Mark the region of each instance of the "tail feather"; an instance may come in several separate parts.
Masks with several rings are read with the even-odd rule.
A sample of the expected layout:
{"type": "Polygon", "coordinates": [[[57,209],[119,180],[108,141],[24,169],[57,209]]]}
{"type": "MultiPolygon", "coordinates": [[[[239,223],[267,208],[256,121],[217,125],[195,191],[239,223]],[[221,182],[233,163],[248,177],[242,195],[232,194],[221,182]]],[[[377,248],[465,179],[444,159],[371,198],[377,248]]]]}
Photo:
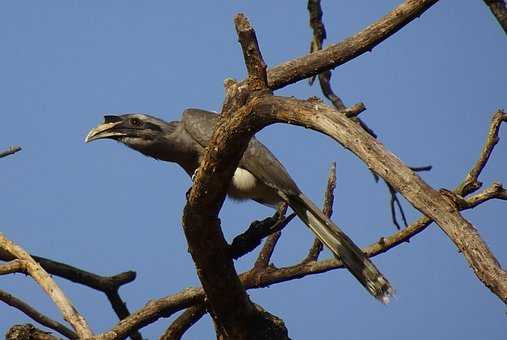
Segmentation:
{"type": "Polygon", "coordinates": [[[383,276],[373,263],[364,254],[358,246],[328,218],[307,198],[302,193],[296,194],[288,194],[280,193],[298,216],[313,232],[322,243],[336,256],[341,259],[344,264],[363,286],[374,296],[383,303],[388,303],[394,291],[387,279],[383,276]]]}

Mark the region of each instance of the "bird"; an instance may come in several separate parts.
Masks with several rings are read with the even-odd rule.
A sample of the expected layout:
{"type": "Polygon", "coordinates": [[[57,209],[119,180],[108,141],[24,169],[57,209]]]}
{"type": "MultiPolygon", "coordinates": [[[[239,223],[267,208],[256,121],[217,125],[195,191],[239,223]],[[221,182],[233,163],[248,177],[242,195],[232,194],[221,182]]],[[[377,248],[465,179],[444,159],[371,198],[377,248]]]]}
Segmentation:
{"type": "MultiPolygon", "coordinates": [[[[228,196],[236,200],[245,200],[250,199],[267,206],[274,207],[281,203],[286,202],[296,214],[325,246],[334,254],[366,289],[372,295],[384,304],[388,303],[394,291],[390,283],[357,245],[300,190],[285,168],[269,149],[253,136],[250,141],[235,171],[228,189],[228,196]]],[[[86,143],[101,139],[110,139],[122,143],[128,147],[154,159],[176,163],[192,178],[199,166],[220,116],[215,113],[199,109],[191,108],[183,112],[179,121],[167,122],[152,115],[137,113],[129,113],[117,115],[104,115],[104,121],[89,131],[85,139],[86,143]]]]}

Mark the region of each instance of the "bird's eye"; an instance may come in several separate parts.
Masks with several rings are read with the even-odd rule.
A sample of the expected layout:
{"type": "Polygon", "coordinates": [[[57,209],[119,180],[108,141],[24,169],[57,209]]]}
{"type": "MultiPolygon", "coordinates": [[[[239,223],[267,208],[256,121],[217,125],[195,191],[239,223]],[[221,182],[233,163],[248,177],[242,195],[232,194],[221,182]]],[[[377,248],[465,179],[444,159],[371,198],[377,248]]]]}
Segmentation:
{"type": "Polygon", "coordinates": [[[142,125],[142,121],[140,119],[136,118],[130,118],[130,120],[129,121],[132,126],[138,127],[142,125]]]}

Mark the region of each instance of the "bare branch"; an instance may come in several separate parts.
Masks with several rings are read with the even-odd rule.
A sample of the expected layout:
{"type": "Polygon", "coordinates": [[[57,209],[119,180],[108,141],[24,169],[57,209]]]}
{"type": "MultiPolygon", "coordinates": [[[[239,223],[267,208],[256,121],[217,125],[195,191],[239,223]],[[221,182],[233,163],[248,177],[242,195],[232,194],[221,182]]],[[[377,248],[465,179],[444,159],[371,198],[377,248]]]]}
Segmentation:
{"type": "Polygon", "coordinates": [[[22,273],[27,274],[26,269],[26,265],[22,260],[16,259],[1,265],[0,266],[0,275],[3,275],[15,273],[22,273]]]}
{"type": "MultiPolygon", "coordinates": [[[[174,313],[190,306],[204,303],[204,291],[200,288],[189,288],[180,293],[164,298],[150,301],[145,307],[123,320],[109,332],[96,337],[96,339],[113,339],[115,335],[120,339],[125,338],[127,333],[135,329],[139,329],[153,322],[162,317],[168,317],[174,313]]],[[[332,258],[327,260],[313,261],[292,266],[280,268],[269,267],[263,271],[251,270],[240,275],[241,281],[247,289],[261,288],[275,284],[280,283],[307,276],[325,272],[344,267],[339,259],[332,258]]],[[[433,221],[427,217],[423,216],[407,227],[389,236],[380,238],[380,240],[363,249],[364,253],[371,257],[384,253],[397,246],[408,241],[414,236],[426,229],[433,221]]],[[[507,195],[504,189],[495,183],[492,187],[466,199],[467,204],[458,208],[462,210],[471,209],[493,198],[507,199],[507,195]]]]}
{"type": "Polygon", "coordinates": [[[367,164],[369,168],[391,185],[395,190],[401,194],[417,209],[435,221],[449,237],[463,254],[480,280],[506,303],[507,301],[507,275],[487,246],[482,240],[474,226],[464,219],[459,213],[454,203],[445,196],[432,188],[374,138],[344,116],[335,114],[335,110],[315,100],[303,101],[292,98],[271,97],[260,98],[254,109],[257,115],[267,115],[266,121],[272,121],[275,115],[277,121],[299,125],[319,131],[331,137],[351,151],[367,164]]]}
{"type": "Polygon", "coordinates": [[[197,322],[200,318],[206,314],[206,309],[204,305],[201,304],[190,307],[186,310],[172,323],[161,337],[160,340],[180,340],[185,332],[197,322]]]}
{"type": "Polygon", "coordinates": [[[44,290],[57,306],[65,318],[73,327],[79,336],[84,338],[91,337],[92,333],[85,320],[71,303],[60,288],[55,283],[49,275],[28,253],[8,239],[2,234],[0,234],[0,247],[11,254],[15,257],[25,262],[27,272],[44,290]]]}
{"type": "Polygon", "coordinates": [[[0,152],[0,158],[2,158],[13,154],[22,150],[21,146],[11,146],[6,150],[2,152],[0,152]]]}
{"type": "Polygon", "coordinates": [[[259,48],[255,32],[244,15],[240,13],[235,18],[235,23],[236,29],[242,49],[244,58],[248,73],[248,78],[247,82],[250,92],[254,93],[259,91],[264,92],[268,90],[267,85],[267,75],[266,70],[267,68],[259,48]]]}
{"type": "Polygon", "coordinates": [[[501,110],[499,110],[493,115],[485,143],[480,154],[479,158],[475,164],[470,170],[463,181],[454,192],[461,196],[465,196],[478,190],[483,184],[477,179],[487,163],[492,152],[499,139],[498,135],[501,123],[507,121],[507,114],[501,110]]]}
{"type": "MultiPolygon", "coordinates": [[[[112,276],[102,276],[59,262],[35,255],[31,255],[33,259],[39,263],[49,274],[58,276],[74,282],[102,292],[106,295],[120,320],[131,314],[128,309],[120,297],[118,291],[120,287],[135,280],[136,273],[132,271],[125,272],[112,276]]],[[[5,261],[14,261],[15,257],[0,248],[0,260],[5,261]]],[[[137,340],[142,340],[141,334],[131,334],[132,339],[137,340]]]]}
{"type": "MultiPolygon", "coordinates": [[[[250,115],[251,107],[248,103],[227,99],[223,106],[230,111],[223,112],[207,147],[199,168],[196,172],[183,214],[183,227],[199,278],[206,293],[208,307],[218,332],[221,336],[229,338],[254,338],[259,331],[272,332],[273,336],[282,336],[287,331],[258,310],[250,300],[238,277],[228,250],[228,246],[221,231],[218,213],[223,203],[230,182],[241,157],[254,133],[253,128],[249,131],[238,125],[242,121],[235,118],[244,114],[250,115]],[[235,143],[228,143],[233,139],[235,143]],[[230,125],[236,125],[237,129],[230,125]]],[[[250,94],[255,93],[259,95],[270,93],[262,77],[264,63],[257,45],[254,32],[244,16],[238,15],[235,22],[249,74],[248,89],[250,94]]],[[[226,84],[231,91],[238,88],[233,84],[226,84]]]]}
{"type": "MultiPolygon", "coordinates": [[[[336,164],[337,163],[333,162],[330,168],[329,172],[327,185],[324,200],[323,208],[323,212],[327,217],[331,217],[333,212],[334,195],[334,191],[336,187],[336,164]]],[[[323,248],[322,243],[316,237],[314,242],[308,253],[307,257],[301,262],[304,263],[317,260],[319,255],[323,248]]]]}
{"type": "Polygon", "coordinates": [[[35,321],[63,335],[70,339],[79,339],[76,333],[68,328],[64,325],[46,316],[35,309],[20,299],[0,289],[0,300],[9,305],[21,311],[35,321]]]}
{"type": "Polygon", "coordinates": [[[506,4],[504,0],[484,0],[484,2],[490,9],[492,13],[496,18],[499,23],[503,29],[506,34],[507,32],[507,9],[506,4]]]}
{"type": "Polygon", "coordinates": [[[361,31],[337,44],[333,44],[324,49],[312,53],[289,61],[274,67],[268,71],[268,84],[271,89],[275,90],[304,79],[334,68],[347,62],[362,54],[372,50],[376,46],[402,28],[416,18],[420,16],[439,0],[406,0],[385,16],[376,22],[370,25],[361,31]]]}
{"type": "Polygon", "coordinates": [[[58,340],[58,338],[52,335],[48,332],[43,331],[34,327],[33,325],[29,324],[25,324],[23,325],[15,325],[10,328],[6,334],[6,340],[58,340]]]}
{"type": "MultiPolygon", "coordinates": [[[[278,216],[279,223],[277,223],[283,227],[278,229],[275,233],[272,233],[265,243],[259,254],[254,266],[255,270],[262,270],[266,268],[269,264],[271,258],[275,248],[278,241],[281,236],[281,229],[289,222],[285,223],[284,218],[286,211],[288,207],[287,204],[280,204],[277,209],[276,215],[278,216]]],[[[292,219],[296,214],[292,214],[289,219],[292,219]]]]}
{"type": "Polygon", "coordinates": [[[205,295],[203,288],[187,288],[180,292],[157,300],[151,300],[140,310],[132,314],[125,319],[120,321],[112,330],[102,334],[97,335],[94,339],[99,340],[120,340],[126,338],[131,331],[137,330],[156,321],[160,318],[170,316],[174,313],[197,304],[203,304],[205,295]]]}

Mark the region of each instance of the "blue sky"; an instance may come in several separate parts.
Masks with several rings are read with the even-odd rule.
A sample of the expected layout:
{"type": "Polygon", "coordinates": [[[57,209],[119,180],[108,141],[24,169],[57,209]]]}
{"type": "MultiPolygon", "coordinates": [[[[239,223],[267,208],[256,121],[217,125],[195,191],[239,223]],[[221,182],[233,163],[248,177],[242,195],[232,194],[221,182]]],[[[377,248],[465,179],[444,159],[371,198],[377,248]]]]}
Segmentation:
{"type": "MultiPolygon", "coordinates": [[[[311,35],[305,1],[87,1],[8,1],[0,3],[0,95],[0,148],[19,143],[24,151],[0,161],[2,209],[0,231],[35,254],[59,260],[106,276],[135,269],[138,279],[120,290],[131,311],[140,308],[148,301],[199,284],[181,231],[181,213],[190,181],[179,167],[147,159],[112,141],[83,144],[84,135],[101,120],[104,113],[145,112],[175,121],[186,107],[219,110],[223,97],[223,81],[225,77],[245,78],[245,69],[233,25],[233,15],[244,11],[255,28],[266,63],[271,66],[307,53],[311,35]]],[[[369,108],[362,116],[384,144],[410,166],[433,164],[433,171],[421,175],[433,187],[451,189],[460,182],[479,154],[492,112],[507,105],[507,50],[505,35],[482,1],[442,1],[373,51],[335,69],[332,86],[348,105],[361,101],[369,108]]],[[[397,296],[389,306],[380,305],[346,272],[341,270],[248,292],[253,300],[284,320],[293,339],[333,338],[420,339],[502,339],[507,332],[506,307],[476,277],[450,240],[435,224],[409,242],[374,260],[397,289],[397,296]]],[[[257,135],[279,158],[305,193],[320,203],[330,163],[337,161],[337,184],[334,219],[360,245],[366,245],[394,232],[388,208],[388,193],[384,185],[375,183],[366,167],[358,159],[324,136],[297,127],[276,125],[257,135]]],[[[385,14],[401,1],[322,1],[329,43],[344,39],[385,14]]],[[[506,202],[492,201],[466,214],[504,267],[507,259],[505,219],[507,215],[506,202]]],[[[56,279],[96,332],[108,330],[118,321],[101,293],[56,279]]],[[[272,210],[254,203],[239,204],[228,201],[221,212],[223,231],[230,240],[252,221],[270,215],[272,210]]],[[[290,265],[304,256],[313,238],[299,221],[289,224],[273,258],[277,265],[290,265]]],[[[57,319],[58,311],[33,282],[21,274],[0,277],[0,286],[57,319]]],[[[487,186],[493,181],[507,182],[507,129],[501,128],[501,141],[481,178],[487,186]]],[[[24,315],[0,303],[0,334],[14,323],[30,322],[24,315]]],[[[300,82],[276,93],[303,98],[321,94],[319,89],[300,82]]],[[[213,338],[214,330],[207,316],[188,332],[186,339],[213,338]]],[[[164,319],[142,330],[145,338],[156,339],[171,321],[164,319]]],[[[253,254],[237,262],[238,272],[248,269],[254,259],[253,254]]],[[[410,222],[420,215],[404,202],[410,222]]]]}

